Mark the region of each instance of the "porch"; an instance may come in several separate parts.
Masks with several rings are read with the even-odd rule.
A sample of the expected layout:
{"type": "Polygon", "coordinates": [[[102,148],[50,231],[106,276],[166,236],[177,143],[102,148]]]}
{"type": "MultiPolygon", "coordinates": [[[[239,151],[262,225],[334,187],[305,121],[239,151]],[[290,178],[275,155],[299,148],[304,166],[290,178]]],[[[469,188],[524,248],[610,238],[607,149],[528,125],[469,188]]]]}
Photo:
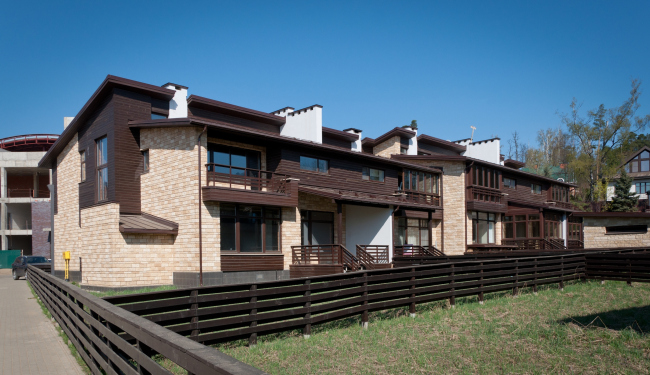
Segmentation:
{"type": "Polygon", "coordinates": [[[349,251],[345,246],[338,244],[326,244],[324,245],[308,245],[292,246],[292,263],[290,266],[290,278],[315,276],[363,270],[370,270],[388,268],[393,268],[389,258],[389,245],[356,245],[356,255],[349,251]]]}

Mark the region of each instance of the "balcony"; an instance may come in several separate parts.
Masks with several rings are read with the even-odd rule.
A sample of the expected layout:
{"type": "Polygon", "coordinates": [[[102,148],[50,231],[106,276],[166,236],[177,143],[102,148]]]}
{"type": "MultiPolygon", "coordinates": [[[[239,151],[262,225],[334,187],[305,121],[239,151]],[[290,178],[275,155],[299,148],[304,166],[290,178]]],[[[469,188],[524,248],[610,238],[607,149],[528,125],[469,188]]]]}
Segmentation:
{"type": "Polygon", "coordinates": [[[439,194],[432,194],[415,191],[407,190],[397,190],[394,195],[397,201],[405,203],[420,204],[432,206],[441,206],[439,194]]]}
{"type": "Polygon", "coordinates": [[[202,188],[203,201],[213,201],[265,205],[289,207],[296,207],[298,203],[298,181],[290,179],[287,175],[255,169],[236,167],[220,164],[210,163],[205,165],[206,169],[206,184],[202,188]]]}
{"type": "Polygon", "coordinates": [[[473,211],[479,211],[499,213],[505,213],[507,210],[507,200],[505,195],[499,190],[475,185],[467,186],[467,209],[473,211]]]}
{"type": "Polygon", "coordinates": [[[7,197],[10,198],[50,198],[50,190],[20,189],[7,189],[7,197]]]}
{"type": "Polygon", "coordinates": [[[569,210],[573,211],[577,209],[571,204],[571,203],[559,201],[552,200],[548,202],[546,202],[549,206],[549,208],[553,208],[563,210],[569,210]]]}

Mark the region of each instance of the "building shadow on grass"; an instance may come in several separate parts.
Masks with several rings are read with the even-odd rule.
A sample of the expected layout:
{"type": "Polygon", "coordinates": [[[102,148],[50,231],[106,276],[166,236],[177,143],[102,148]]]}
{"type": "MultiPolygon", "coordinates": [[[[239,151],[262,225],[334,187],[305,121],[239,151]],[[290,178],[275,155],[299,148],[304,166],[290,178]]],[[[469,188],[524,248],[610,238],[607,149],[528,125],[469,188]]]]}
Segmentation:
{"type": "Polygon", "coordinates": [[[603,328],[620,331],[628,329],[633,330],[642,335],[646,335],[650,334],[650,304],[646,306],[607,311],[599,313],[580,316],[574,316],[558,321],[560,323],[569,324],[573,323],[583,328],[603,328]]]}

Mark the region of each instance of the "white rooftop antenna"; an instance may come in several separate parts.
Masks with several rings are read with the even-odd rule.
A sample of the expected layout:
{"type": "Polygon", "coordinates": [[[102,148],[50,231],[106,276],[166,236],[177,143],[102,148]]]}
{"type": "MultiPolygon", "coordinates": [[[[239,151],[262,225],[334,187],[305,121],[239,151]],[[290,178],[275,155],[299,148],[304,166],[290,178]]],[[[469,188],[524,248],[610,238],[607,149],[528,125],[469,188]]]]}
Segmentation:
{"type": "Polygon", "coordinates": [[[474,142],[473,141],[473,136],[474,132],[476,129],[476,127],[474,126],[470,126],[472,130],[472,134],[470,139],[470,143],[474,142]]]}

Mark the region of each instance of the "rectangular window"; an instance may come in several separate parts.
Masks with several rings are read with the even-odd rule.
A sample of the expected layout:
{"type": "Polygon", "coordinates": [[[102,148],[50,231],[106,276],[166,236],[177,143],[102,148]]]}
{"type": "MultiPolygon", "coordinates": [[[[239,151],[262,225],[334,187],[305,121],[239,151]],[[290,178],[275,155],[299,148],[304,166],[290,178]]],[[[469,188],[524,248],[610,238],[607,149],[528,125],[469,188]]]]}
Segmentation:
{"type": "Polygon", "coordinates": [[[107,164],[108,158],[107,151],[107,137],[103,137],[96,141],[97,156],[96,160],[97,176],[97,201],[103,201],[108,199],[108,171],[107,164]]]}
{"type": "Polygon", "coordinates": [[[399,246],[404,245],[425,246],[429,246],[429,240],[428,238],[429,232],[427,220],[423,219],[414,219],[403,217],[398,217],[398,234],[396,240],[396,245],[399,246]]]}
{"type": "Polygon", "coordinates": [[[647,193],[650,189],[650,182],[639,182],[635,183],[635,190],[636,194],[647,194],[647,193]]]}
{"type": "Polygon", "coordinates": [[[403,182],[399,182],[399,186],[400,190],[406,190],[417,191],[429,194],[439,194],[439,175],[430,173],[410,170],[404,170],[401,178],[403,182]]]}
{"type": "Polygon", "coordinates": [[[534,194],[541,194],[542,190],[541,187],[541,185],[537,184],[531,184],[531,193],[534,194]]]}
{"type": "Polygon", "coordinates": [[[236,175],[240,176],[257,177],[261,166],[261,153],[258,151],[210,143],[208,146],[208,171],[213,172],[236,175]]]}
{"type": "Polygon", "coordinates": [[[503,182],[504,187],[512,189],[516,189],[516,181],[515,179],[507,178],[504,177],[503,182]]]}
{"type": "Polygon", "coordinates": [[[81,182],[87,181],[86,180],[86,153],[85,151],[81,151],[80,156],[80,170],[81,182]]]}
{"type": "Polygon", "coordinates": [[[144,150],[143,152],[142,150],[143,160],[143,172],[145,173],[149,172],[149,150],[144,150]]]}
{"type": "Polygon", "coordinates": [[[500,189],[500,172],[495,169],[479,166],[475,166],[473,174],[472,173],[473,179],[472,184],[485,187],[496,189],[500,189]]]}
{"type": "Polygon", "coordinates": [[[158,119],[165,119],[168,117],[165,115],[159,114],[157,113],[153,113],[152,111],[151,115],[151,119],[153,120],[158,119]]]}
{"type": "Polygon", "coordinates": [[[371,168],[367,167],[363,167],[362,170],[362,178],[365,180],[384,182],[384,171],[379,169],[371,168]]]}
{"type": "Polygon", "coordinates": [[[309,157],[304,156],[300,156],[300,169],[304,170],[317,172],[322,173],[328,173],[329,169],[328,162],[327,160],[309,157]]]}
{"type": "Polygon", "coordinates": [[[624,225],[622,226],[612,226],[606,227],[606,235],[629,234],[643,234],[647,233],[647,225],[624,225]]]}
{"type": "Polygon", "coordinates": [[[220,208],[220,219],[221,251],[235,251],[248,253],[274,251],[279,251],[280,247],[280,228],[281,224],[280,215],[280,210],[276,208],[243,205],[227,204],[222,204],[220,208]]]}
{"type": "Polygon", "coordinates": [[[494,213],[476,212],[472,212],[472,229],[473,243],[484,244],[491,243],[495,243],[495,230],[496,216],[494,213]]]}
{"type": "Polygon", "coordinates": [[[403,147],[401,147],[400,150],[400,154],[407,154],[408,150],[407,148],[403,147]]]}

